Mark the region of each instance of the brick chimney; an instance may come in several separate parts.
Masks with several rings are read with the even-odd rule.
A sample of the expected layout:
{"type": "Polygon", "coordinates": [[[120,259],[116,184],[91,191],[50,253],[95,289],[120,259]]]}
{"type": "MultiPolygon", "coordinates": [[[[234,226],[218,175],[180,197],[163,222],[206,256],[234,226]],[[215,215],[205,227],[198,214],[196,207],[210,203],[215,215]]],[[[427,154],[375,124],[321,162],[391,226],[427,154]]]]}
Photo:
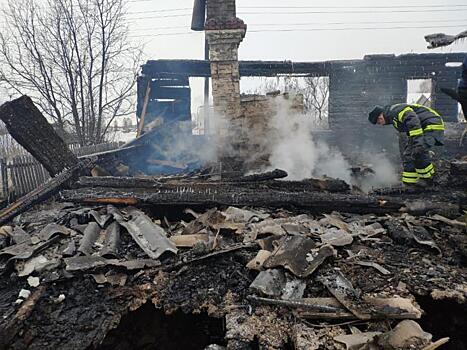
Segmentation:
{"type": "Polygon", "coordinates": [[[246,25],[242,20],[236,17],[236,7],[235,0],[207,0],[207,17],[205,25],[206,38],[209,45],[209,53],[211,64],[212,90],[214,106],[215,111],[221,118],[225,118],[228,125],[228,130],[218,130],[225,138],[225,142],[230,146],[219,150],[221,159],[234,158],[238,158],[237,151],[242,140],[242,115],[239,80],[240,80],[238,57],[238,48],[246,33],[246,25]]]}

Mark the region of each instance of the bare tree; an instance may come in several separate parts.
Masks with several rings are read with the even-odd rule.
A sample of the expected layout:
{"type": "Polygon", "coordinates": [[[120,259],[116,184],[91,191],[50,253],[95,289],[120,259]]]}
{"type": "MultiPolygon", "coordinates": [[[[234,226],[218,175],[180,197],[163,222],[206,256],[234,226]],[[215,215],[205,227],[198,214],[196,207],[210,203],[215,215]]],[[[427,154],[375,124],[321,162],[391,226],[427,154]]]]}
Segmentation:
{"type": "Polygon", "coordinates": [[[102,142],[114,118],[132,113],[134,108],[134,93],[142,49],[132,46],[128,39],[128,28],[124,17],[125,11],[124,0],[10,0],[4,11],[5,30],[0,35],[0,79],[19,94],[29,94],[41,109],[54,123],[57,127],[75,134],[80,144],[84,145],[102,142]]]}
{"type": "Polygon", "coordinates": [[[306,114],[307,114],[315,118],[316,125],[323,126],[327,125],[329,99],[329,77],[325,76],[319,77],[308,77],[286,76],[280,76],[282,77],[266,78],[262,80],[260,85],[254,89],[250,90],[249,93],[258,94],[270,93],[276,91],[291,92],[302,95],[306,114]]]}
{"type": "Polygon", "coordinates": [[[284,77],[284,87],[285,91],[292,91],[303,95],[305,110],[308,112],[313,114],[317,117],[318,121],[322,121],[328,117],[329,84],[329,78],[325,76],[321,77],[284,77]]]}
{"type": "Polygon", "coordinates": [[[322,120],[328,117],[329,84],[329,77],[305,77],[305,87],[302,91],[304,98],[304,102],[307,109],[315,111],[319,120],[322,120]]]}

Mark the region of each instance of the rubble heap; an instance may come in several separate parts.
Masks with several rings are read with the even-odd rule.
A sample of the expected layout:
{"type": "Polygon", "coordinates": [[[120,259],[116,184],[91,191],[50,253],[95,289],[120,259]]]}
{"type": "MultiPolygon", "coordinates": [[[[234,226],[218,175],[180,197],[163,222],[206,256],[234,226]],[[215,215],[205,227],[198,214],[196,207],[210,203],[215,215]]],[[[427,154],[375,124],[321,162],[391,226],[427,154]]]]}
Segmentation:
{"type": "MultiPolygon", "coordinates": [[[[0,229],[0,313],[0,348],[110,349],[143,348],[226,349],[435,349],[446,343],[442,349],[460,349],[465,347],[465,321],[467,286],[465,264],[467,255],[466,218],[458,209],[448,217],[441,215],[438,208],[402,213],[399,208],[375,213],[343,213],[290,206],[288,210],[265,206],[231,206],[204,199],[190,209],[185,200],[167,205],[148,201],[115,201],[104,185],[113,186],[113,194],[124,194],[128,191],[117,187],[119,183],[141,186],[140,194],[169,192],[167,185],[189,188],[186,180],[176,178],[116,179],[105,178],[82,178],[77,189],[62,192],[62,201],[48,203],[22,214],[0,229]],[[86,191],[99,191],[103,191],[99,201],[86,199],[86,191]]],[[[260,194],[262,188],[271,191],[271,177],[281,177],[276,173],[263,178],[259,175],[237,181],[237,193],[241,194],[249,179],[260,194]]],[[[189,190],[175,192],[182,199],[189,190]]],[[[216,183],[219,194],[226,184],[216,183]]],[[[290,188],[297,188],[298,184],[283,182],[290,188]]],[[[322,196],[334,194],[316,189],[322,196]]],[[[199,178],[191,186],[199,185],[199,178]]]]}

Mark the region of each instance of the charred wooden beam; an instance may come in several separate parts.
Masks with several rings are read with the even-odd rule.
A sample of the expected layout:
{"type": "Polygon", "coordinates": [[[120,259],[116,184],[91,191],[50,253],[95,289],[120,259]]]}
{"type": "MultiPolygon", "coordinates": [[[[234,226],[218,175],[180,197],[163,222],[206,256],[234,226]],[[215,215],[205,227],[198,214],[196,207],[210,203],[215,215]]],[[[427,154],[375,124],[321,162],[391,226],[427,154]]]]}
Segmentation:
{"type": "Polygon", "coordinates": [[[281,191],[294,192],[319,191],[338,192],[348,192],[350,188],[344,181],[337,179],[309,179],[302,181],[274,181],[274,179],[283,177],[288,174],[280,170],[276,170],[267,173],[229,179],[219,182],[208,181],[204,180],[169,177],[113,177],[109,176],[101,177],[81,177],[78,182],[78,186],[83,187],[127,188],[137,189],[140,188],[168,190],[176,190],[182,186],[189,186],[200,190],[217,188],[232,189],[240,187],[246,189],[254,190],[260,185],[264,188],[281,191]]]}
{"type": "Polygon", "coordinates": [[[158,178],[154,177],[116,177],[108,176],[92,177],[84,176],[79,179],[76,185],[83,187],[99,187],[122,188],[160,188],[163,184],[158,178]]]}
{"type": "Polygon", "coordinates": [[[335,210],[352,213],[385,213],[396,212],[405,206],[403,199],[397,198],[387,198],[383,199],[375,197],[336,193],[316,192],[305,192],[301,191],[291,192],[273,190],[259,186],[255,188],[223,188],[215,184],[208,187],[200,187],[188,184],[181,184],[170,188],[165,187],[149,191],[146,189],[84,188],[76,190],[66,190],[61,192],[62,200],[81,203],[107,204],[158,205],[200,205],[209,206],[222,205],[271,207],[275,208],[288,207],[296,207],[319,211],[327,212],[335,210]]]}
{"type": "Polygon", "coordinates": [[[286,178],[288,175],[286,171],[278,169],[275,169],[275,170],[263,173],[249,175],[245,176],[241,176],[236,178],[228,179],[229,180],[237,182],[254,182],[271,180],[278,179],[286,178]]]}
{"type": "Polygon", "coordinates": [[[71,151],[42,114],[27,95],[22,97],[4,104],[0,108],[0,119],[5,123],[6,127],[13,138],[37,159],[41,163],[51,176],[55,176],[65,169],[73,167],[78,163],[78,159],[71,151]]]}

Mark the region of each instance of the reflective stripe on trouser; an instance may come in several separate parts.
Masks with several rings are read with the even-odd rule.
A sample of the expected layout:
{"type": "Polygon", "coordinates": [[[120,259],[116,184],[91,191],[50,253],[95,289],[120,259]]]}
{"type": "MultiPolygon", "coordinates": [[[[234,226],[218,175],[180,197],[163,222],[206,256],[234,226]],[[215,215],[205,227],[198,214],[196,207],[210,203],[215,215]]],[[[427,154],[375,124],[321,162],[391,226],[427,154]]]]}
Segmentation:
{"type": "Polygon", "coordinates": [[[418,181],[419,176],[417,172],[412,172],[404,171],[402,174],[402,181],[403,183],[412,184],[417,183],[418,181]]]}
{"type": "Polygon", "coordinates": [[[431,179],[435,172],[435,169],[433,163],[430,163],[429,165],[422,169],[416,168],[416,172],[417,172],[420,178],[425,179],[431,179]]]}
{"type": "Polygon", "coordinates": [[[434,173],[434,167],[432,164],[430,155],[428,151],[429,146],[424,144],[420,144],[424,139],[416,139],[400,132],[399,143],[403,164],[402,183],[412,184],[417,183],[419,179],[430,179],[434,173]]]}

